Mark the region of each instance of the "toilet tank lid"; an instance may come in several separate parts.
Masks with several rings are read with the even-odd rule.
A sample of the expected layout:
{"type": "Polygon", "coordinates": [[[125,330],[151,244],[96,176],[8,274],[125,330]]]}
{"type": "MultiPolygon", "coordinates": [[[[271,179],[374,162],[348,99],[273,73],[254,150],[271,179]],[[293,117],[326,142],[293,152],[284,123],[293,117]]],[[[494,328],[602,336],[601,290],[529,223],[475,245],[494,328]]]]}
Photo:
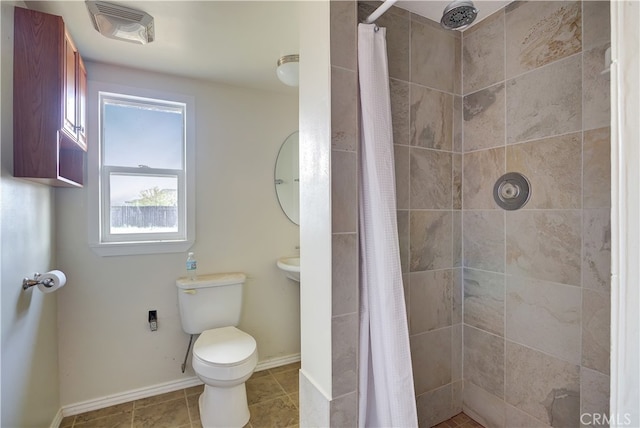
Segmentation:
{"type": "Polygon", "coordinates": [[[199,274],[194,281],[184,277],[180,278],[176,281],[176,286],[181,289],[195,289],[216,286],[220,286],[244,283],[246,279],[246,275],[244,273],[234,272],[232,273],[223,273],[200,275],[199,274]]]}

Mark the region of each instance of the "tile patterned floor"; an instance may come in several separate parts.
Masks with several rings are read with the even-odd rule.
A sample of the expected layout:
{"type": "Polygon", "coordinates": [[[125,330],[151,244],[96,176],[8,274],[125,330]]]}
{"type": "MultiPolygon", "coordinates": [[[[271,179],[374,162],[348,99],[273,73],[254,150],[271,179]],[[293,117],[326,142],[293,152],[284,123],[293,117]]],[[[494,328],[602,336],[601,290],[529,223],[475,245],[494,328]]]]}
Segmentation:
{"type": "Polygon", "coordinates": [[[464,413],[459,413],[459,414],[450,419],[439,424],[432,428],[484,428],[483,426],[472,419],[464,413]]]}
{"type": "MultiPolygon", "coordinates": [[[[146,398],[64,418],[59,428],[202,428],[199,417],[198,398],[203,389],[203,385],[146,398]]],[[[245,428],[298,428],[299,413],[298,408],[298,374],[300,362],[255,373],[246,383],[247,395],[251,418],[245,428]]],[[[452,418],[437,425],[433,428],[484,428],[462,412],[452,418]]]]}
{"type": "MultiPolygon", "coordinates": [[[[73,416],[65,417],[59,428],[202,428],[199,417],[198,398],[203,389],[203,385],[189,388],[113,406],[73,416]]],[[[255,373],[246,383],[248,403],[251,415],[251,419],[245,428],[282,427],[298,428],[298,371],[300,367],[300,362],[255,373]]]]}

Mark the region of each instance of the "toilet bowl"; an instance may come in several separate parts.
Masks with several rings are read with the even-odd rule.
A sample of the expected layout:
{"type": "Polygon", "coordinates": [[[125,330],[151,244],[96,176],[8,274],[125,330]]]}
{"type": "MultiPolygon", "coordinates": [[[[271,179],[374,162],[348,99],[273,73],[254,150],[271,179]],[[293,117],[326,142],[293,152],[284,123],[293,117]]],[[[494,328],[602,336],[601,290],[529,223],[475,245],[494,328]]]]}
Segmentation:
{"type": "Polygon", "coordinates": [[[247,276],[241,273],[224,273],[198,276],[195,280],[183,278],[177,280],[178,298],[182,327],[186,334],[200,334],[193,347],[192,366],[197,376],[205,385],[204,390],[199,399],[200,418],[204,428],[240,428],[246,425],[250,418],[247,401],[245,383],[255,369],[258,359],[256,340],[252,336],[236,328],[240,319],[243,285],[247,276]]]}
{"type": "Polygon", "coordinates": [[[206,428],[213,427],[243,427],[250,419],[246,395],[245,383],[255,369],[258,359],[255,339],[248,334],[234,327],[223,327],[204,331],[194,343],[192,365],[197,376],[205,385],[205,389],[199,399],[199,405],[202,425],[206,428]]]}

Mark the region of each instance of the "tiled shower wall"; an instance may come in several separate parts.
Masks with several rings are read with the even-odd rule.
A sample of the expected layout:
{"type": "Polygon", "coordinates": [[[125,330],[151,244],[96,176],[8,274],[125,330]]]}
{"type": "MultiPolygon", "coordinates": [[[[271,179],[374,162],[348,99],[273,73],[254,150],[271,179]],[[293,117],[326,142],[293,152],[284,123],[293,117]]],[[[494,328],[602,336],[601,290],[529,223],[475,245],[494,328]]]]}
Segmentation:
{"type": "Polygon", "coordinates": [[[609,77],[605,70],[604,53],[610,42],[609,2],[531,2],[515,2],[463,33],[463,132],[464,410],[488,427],[541,426],[576,427],[592,423],[594,414],[608,414],[609,386],[610,260],[609,77]],[[531,182],[531,199],[522,210],[505,212],[497,207],[492,198],[493,185],[502,174],[513,171],[523,173],[531,182]]]}
{"type": "MultiPolygon", "coordinates": [[[[398,225],[419,421],[420,426],[431,426],[459,412],[463,408],[487,426],[580,426],[580,411],[586,425],[595,413],[607,413],[609,376],[609,111],[608,76],[601,74],[610,33],[608,2],[516,2],[462,34],[443,30],[436,23],[394,7],[377,21],[386,28],[395,149],[398,225]],[[506,171],[522,171],[532,183],[532,197],[524,210],[507,213],[497,208],[490,194],[495,180],[506,171]]],[[[331,426],[353,426],[357,418],[357,137],[356,24],[374,10],[380,2],[331,1],[333,267],[333,379],[331,426]]]]}
{"type": "MultiPolygon", "coordinates": [[[[419,426],[430,427],[462,411],[462,335],[461,204],[462,141],[461,136],[461,37],[459,32],[446,31],[433,21],[394,7],[377,21],[378,26],[386,28],[395,155],[398,227],[403,278],[409,323],[410,341],[419,426]]],[[[359,3],[360,22],[370,14],[378,4],[359,3]]]]}
{"type": "Polygon", "coordinates": [[[330,2],[331,82],[331,143],[332,223],[332,400],[330,404],[330,425],[336,427],[357,426],[358,398],[357,394],[358,368],[358,277],[359,273],[358,238],[358,96],[356,48],[356,0],[330,2]]]}

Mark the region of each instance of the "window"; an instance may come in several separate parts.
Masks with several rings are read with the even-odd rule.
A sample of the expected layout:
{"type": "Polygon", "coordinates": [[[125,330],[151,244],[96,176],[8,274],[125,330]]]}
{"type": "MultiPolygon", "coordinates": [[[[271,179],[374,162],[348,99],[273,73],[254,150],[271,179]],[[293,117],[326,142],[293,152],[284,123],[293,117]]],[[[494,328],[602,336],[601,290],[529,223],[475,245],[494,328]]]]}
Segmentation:
{"type": "Polygon", "coordinates": [[[99,224],[92,233],[93,239],[92,245],[101,255],[118,255],[185,251],[193,242],[193,192],[189,183],[193,176],[190,159],[188,106],[186,102],[104,91],[98,91],[97,98],[99,108],[98,119],[97,169],[98,195],[95,199],[98,206],[96,212],[99,224]]]}

